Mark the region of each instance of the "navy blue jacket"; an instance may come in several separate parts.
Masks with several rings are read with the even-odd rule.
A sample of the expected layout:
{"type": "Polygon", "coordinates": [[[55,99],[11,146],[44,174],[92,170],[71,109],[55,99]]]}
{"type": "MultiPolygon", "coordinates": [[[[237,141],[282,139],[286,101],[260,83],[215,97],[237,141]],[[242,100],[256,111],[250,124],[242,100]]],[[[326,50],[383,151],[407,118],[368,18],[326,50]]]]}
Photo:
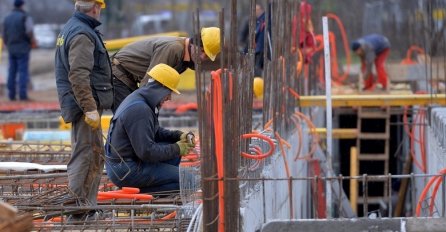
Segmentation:
{"type": "Polygon", "coordinates": [[[106,148],[107,158],[118,159],[117,153],[124,158],[129,158],[136,161],[141,160],[145,162],[155,163],[169,160],[174,158],[178,158],[180,154],[180,150],[176,142],[180,140],[181,131],[173,131],[160,127],[158,119],[158,104],[172,91],[154,81],[150,81],[145,86],[141,87],[129,95],[125,99],[120,105],[112,119],[108,135],[106,148]],[[110,148],[110,143],[113,148],[110,148]]]}
{"type": "Polygon", "coordinates": [[[29,17],[26,12],[19,8],[15,8],[4,20],[4,30],[3,34],[4,40],[10,54],[15,54],[17,55],[29,53],[31,49],[31,39],[26,32],[26,25],[25,27],[26,18],[29,17]]]}

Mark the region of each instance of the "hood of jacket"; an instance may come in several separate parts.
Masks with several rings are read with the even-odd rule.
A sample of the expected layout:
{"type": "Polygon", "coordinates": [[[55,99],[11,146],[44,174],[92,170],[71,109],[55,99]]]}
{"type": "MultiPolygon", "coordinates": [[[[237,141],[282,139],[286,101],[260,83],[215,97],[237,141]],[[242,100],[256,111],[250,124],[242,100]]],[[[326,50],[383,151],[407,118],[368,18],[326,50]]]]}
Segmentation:
{"type": "Polygon", "coordinates": [[[147,84],[141,87],[137,90],[136,91],[139,96],[144,99],[144,100],[149,106],[151,108],[155,111],[156,108],[158,108],[161,102],[166,96],[172,92],[171,90],[165,87],[158,82],[152,79],[147,83],[147,84]]]}

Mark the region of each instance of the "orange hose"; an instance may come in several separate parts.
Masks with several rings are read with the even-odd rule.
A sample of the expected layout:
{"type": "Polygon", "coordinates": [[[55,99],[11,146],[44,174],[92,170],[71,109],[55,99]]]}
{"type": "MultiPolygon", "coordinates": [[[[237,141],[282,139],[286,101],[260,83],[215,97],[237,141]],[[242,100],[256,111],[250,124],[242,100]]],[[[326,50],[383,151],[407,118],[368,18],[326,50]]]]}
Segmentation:
{"type": "Polygon", "coordinates": [[[310,130],[310,134],[314,135],[313,136],[313,140],[311,146],[310,151],[301,158],[297,157],[295,157],[295,161],[299,159],[308,159],[312,157],[318,146],[319,142],[319,137],[315,130],[316,130],[316,128],[312,122],[307,116],[300,112],[296,111],[292,116],[296,117],[299,119],[303,119],[306,123],[308,126],[310,130]]]}
{"type": "Polygon", "coordinates": [[[167,220],[172,219],[176,217],[176,211],[173,211],[173,212],[167,215],[160,219],[161,220],[167,220]]]}
{"type": "Polygon", "coordinates": [[[416,211],[416,216],[419,217],[421,213],[421,210],[422,202],[426,197],[427,194],[430,187],[440,176],[433,176],[435,177],[431,178],[423,190],[420,196],[419,200],[417,204],[416,211]]]}
{"type": "Polygon", "coordinates": [[[177,107],[175,111],[175,113],[180,114],[184,113],[191,110],[197,110],[198,108],[198,107],[197,103],[186,103],[188,104],[183,104],[177,107]]]}
{"type": "Polygon", "coordinates": [[[273,122],[273,118],[272,118],[265,124],[264,128],[265,130],[269,128],[273,122]]]}
{"type": "Polygon", "coordinates": [[[297,92],[292,89],[293,88],[288,87],[288,91],[298,100],[300,99],[300,96],[297,92]]]}
{"type": "MultiPolygon", "coordinates": [[[[329,18],[334,19],[337,24],[341,33],[342,40],[343,42],[344,50],[346,57],[346,69],[342,76],[335,76],[336,81],[343,83],[347,78],[350,72],[351,58],[350,53],[350,49],[346,31],[342,22],[337,15],[336,15],[332,13],[328,13],[326,16],[329,18]]],[[[335,64],[336,66],[337,68],[337,64],[335,64]]],[[[336,53],[335,56],[336,58],[336,53]]]]}
{"type": "Polygon", "coordinates": [[[224,177],[223,156],[223,145],[222,108],[222,96],[221,81],[220,77],[221,69],[220,69],[215,72],[211,72],[213,83],[213,119],[214,123],[215,145],[215,149],[217,164],[217,174],[219,179],[218,183],[219,201],[219,217],[218,232],[225,232],[224,217],[224,185],[222,181],[224,177]]]}
{"type": "Polygon", "coordinates": [[[115,199],[131,199],[148,200],[152,200],[153,198],[153,196],[152,195],[142,194],[130,194],[126,193],[110,192],[98,192],[98,198],[104,199],[102,198],[115,199]]]}
{"type": "Polygon", "coordinates": [[[298,54],[299,58],[299,59],[297,63],[296,68],[297,75],[301,75],[300,74],[302,71],[302,69],[304,61],[302,53],[300,50],[301,49],[297,49],[298,54]]]}
{"type": "Polygon", "coordinates": [[[302,142],[303,138],[302,127],[300,124],[300,119],[296,119],[299,117],[291,117],[291,121],[295,124],[297,130],[298,136],[298,146],[295,158],[296,161],[298,159],[301,153],[302,149],[302,142]],[[299,122],[296,122],[296,120],[299,120],[299,122]]]}
{"type": "Polygon", "coordinates": [[[435,184],[432,195],[430,201],[429,210],[430,214],[428,215],[432,216],[435,202],[434,202],[439,188],[441,183],[442,183],[442,178],[438,178],[435,183],[435,184]]]}
{"type": "Polygon", "coordinates": [[[256,155],[249,154],[245,152],[241,152],[241,155],[246,158],[253,159],[258,159],[256,160],[264,159],[272,155],[275,148],[274,142],[268,137],[264,135],[260,134],[245,134],[241,137],[245,139],[249,138],[253,138],[253,137],[265,140],[269,145],[270,148],[269,151],[264,154],[256,155]]]}
{"type": "Polygon", "coordinates": [[[414,52],[418,52],[420,54],[425,54],[425,51],[421,48],[415,45],[412,45],[408,50],[406,54],[406,56],[401,62],[401,64],[405,65],[416,64],[417,62],[412,60],[412,53],[414,52]]]}

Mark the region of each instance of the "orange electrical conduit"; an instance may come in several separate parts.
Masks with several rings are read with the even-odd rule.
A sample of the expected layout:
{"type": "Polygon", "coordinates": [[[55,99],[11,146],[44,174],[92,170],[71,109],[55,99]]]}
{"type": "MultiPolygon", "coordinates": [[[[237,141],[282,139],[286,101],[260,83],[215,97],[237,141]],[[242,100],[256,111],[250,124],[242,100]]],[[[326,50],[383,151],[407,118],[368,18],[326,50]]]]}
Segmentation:
{"type": "Polygon", "coordinates": [[[224,177],[223,154],[223,129],[222,125],[223,121],[222,116],[223,115],[222,108],[222,90],[220,74],[221,74],[221,69],[211,72],[212,79],[213,83],[213,97],[212,95],[213,103],[213,111],[212,113],[214,125],[215,145],[215,151],[217,163],[217,174],[219,181],[218,180],[219,203],[219,213],[218,232],[225,232],[224,215],[224,185],[222,181],[224,177]]]}
{"type": "MultiPolygon", "coordinates": [[[[438,184],[442,182],[442,176],[433,176],[428,182],[421,193],[417,204],[416,211],[416,216],[419,217],[420,217],[421,213],[422,202],[424,201],[429,190],[433,183],[437,182],[436,185],[440,185],[438,184]]],[[[434,200],[431,199],[429,208],[431,209],[430,213],[434,212],[433,211],[433,204],[434,200]]],[[[446,174],[446,168],[441,170],[440,170],[439,174],[443,175],[446,174]]],[[[438,190],[437,186],[435,186],[436,188],[434,189],[433,196],[436,196],[436,194],[438,190]]]]}
{"type": "Polygon", "coordinates": [[[262,153],[255,155],[250,154],[245,152],[241,152],[241,155],[246,158],[259,160],[264,159],[272,155],[275,149],[275,146],[273,141],[268,137],[262,134],[245,134],[241,137],[245,139],[250,138],[258,138],[264,140],[269,144],[269,148],[268,152],[264,153],[265,154],[262,153]]]}
{"type": "MultiPolygon", "coordinates": [[[[407,134],[409,136],[410,142],[410,154],[416,167],[417,167],[424,173],[426,173],[426,156],[424,144],[424,135],[420,134],[420,138],[419,140],[415,138],[414,131],[419,118],[421,115],[420,124],[424,123],[424,117],[425,113],[423,109],[420,109],[420,110],[415,116],[413,120],[412,129],[409,128],[408,115],[407,117],[408,111],[408,106],[404,107],[403,118],[404,130],[407,134]],[[418,143],[420,147],[421,163],[418,160],[415,156],[415,143],[418,143]]],[[[419,125],[419,133],[424,133],[424,125],[419,125]]]]}
{"type": "Polygon", "coordinates": [[[416,64],[417,62],[412,60],[412,53],[415,52],[416,52],[423,55],[425,54],[425,51],[421,48],[415,45],[412,45],[408,50],[406,53],[406,57],[402,60],[400,64],[407,65],[416,64]]]}
{"type": "MultiPolygon", "coordinates": [[[[336,44],[336,40],[335,36],[333,32],[329,32],[329,37],[331,60],[331,66],[333,85],[340,85],[347,79],[350,72],[351,60],[350,48],[349,44],[344,25],[338,16],[332,13],[328,13],[326,16],[330,19],[333,19],[337,24],[340,31],[345,55],[346,55],[346,68],[345,72],[341,75],[339,74],[338,65],[336,44]]],[[[325,83],[324,76],[324,61],[322,55],[319,59],[319,68],[317,72],[319,77],[320,83],[325,83]]],[[[315,35],[315,39],[318,45],[315,50],[315,53],[322,50],[324,47],[323,39],[323,35],[315,35]]]]}

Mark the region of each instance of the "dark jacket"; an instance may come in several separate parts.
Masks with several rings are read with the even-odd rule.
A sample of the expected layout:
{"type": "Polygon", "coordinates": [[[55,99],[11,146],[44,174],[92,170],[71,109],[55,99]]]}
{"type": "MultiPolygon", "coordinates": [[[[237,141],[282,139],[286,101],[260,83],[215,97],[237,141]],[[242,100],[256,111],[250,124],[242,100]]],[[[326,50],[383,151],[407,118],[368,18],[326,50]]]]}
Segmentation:
{"type": "Polygon", "coordinates": [[[15,8],[4,20],[4,30],[3,34],[4,40],[10,54],[25,54],[30,52],[31,48],[31,38],[26,32],[26,25],[25,27],[26,18],[29,17],[26,12],[19,8],[15,8]]]}
{"type": "Polygon", "coordinates": [[[172,91],[155,81],[151,81],[146,85],[141,87],[125,98],[113,117],[108,136],[106,148],[107,158],[118,159],[117,153],[124,158],[154,163],[160,162],[179,157],[180,153],[179,146],[175,143],[180,140],[181,131],[173,131],[160,127],[158,119],[158,106],[162,99],[172,91]]]}
{"type": "Polygon", "coordinates": [[[187,64],[183,61],[185,52],[185,38],[179,37],[156,37],[134,42],[127,45],[118,51],[113,57],[120,61],[120,65],[130,74],[127,76],[122,76],[116,75],[116,77],[126,84],[130,88],[133,90],[137,89],[138,84],[142,85],[146,84],[149,79],[147,73],[149,71],[155,66],[161,63],[167,64],[176,70],[181,74],[188,68],[187,64]]]}
{"type": "Polygon", "coordinates": [[[57,46],[55,58],[55,63],[56,81],[62,117],[67,122],[72,122],[77,120],[86,112],[95,110],[110,109],[113,102],[113,94],[111,70],[111,66],[108,54],[101,37],[100,32],[94,29],[101,24],[98,20],[77,11],[68,21],[59,35],[57,41],[57,46]],[[91,50],[82,47],[80,43],[90,44],[91,50]],[[79,47],[73,49],[74,44],[79,47]]]}

